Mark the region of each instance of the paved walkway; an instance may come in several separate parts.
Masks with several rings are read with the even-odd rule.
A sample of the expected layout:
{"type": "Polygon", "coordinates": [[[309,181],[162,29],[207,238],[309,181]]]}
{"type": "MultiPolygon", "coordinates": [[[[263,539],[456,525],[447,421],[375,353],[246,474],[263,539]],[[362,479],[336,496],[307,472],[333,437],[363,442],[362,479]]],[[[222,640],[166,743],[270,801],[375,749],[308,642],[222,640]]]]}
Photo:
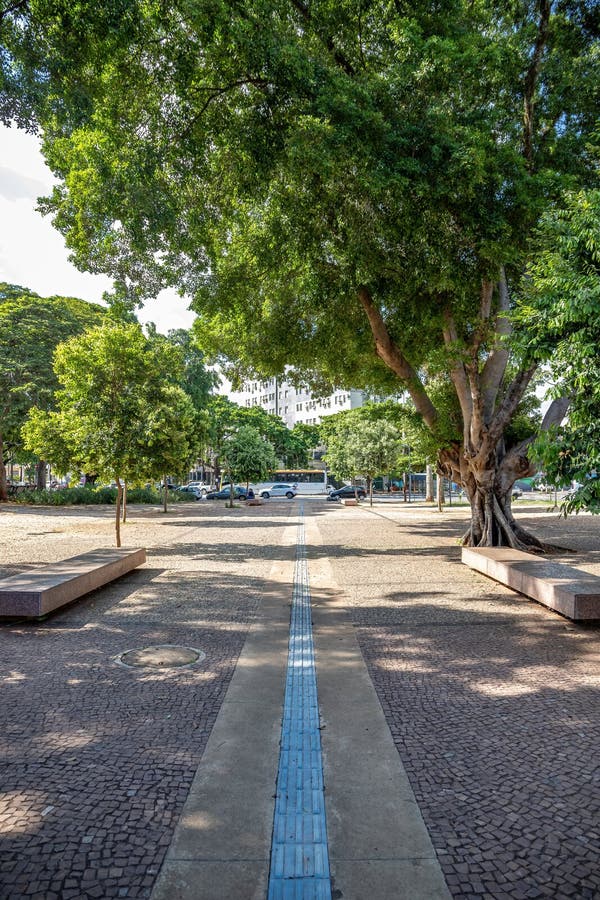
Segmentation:
{"type": "MultiPolygon", "coordinates": [[[[463,531],[465,512],[442,514],[388,504],[372,510],[306,503],[306,530],[318,679],[332,898],[447,898],[599,897],[599,629],[577,627],[461,566],[455,538],[463,531]]],[[[160,518],[155,512],[134,512],[126,541],[149,546],[149,566],[41,624],[0,628],[3,697],[0,734],[4,762],[0,800],[0,898],[40,897],[262,898],[266,896],[297,527],[297,504],[276,503],[228,512],[208,504],[160,518]],[[114,660],[122,651],[152,643],[186,644],[208,653],[201,666],[175,671],[127,670],[114,660]]],[[[0,535],[12,535],[0,572],[27,568],[33,559],[61,558],[95,545],[111,522],[98,511],[19,513],[0,513],[0,535]]],[[[568,543],[582,548],[576,563],[598,572],[598,525],[588,517],[575,520],[568,543]]],[[[535,519],[536,528],[556,540],[565,524],[548,516],[535,519]]]]}

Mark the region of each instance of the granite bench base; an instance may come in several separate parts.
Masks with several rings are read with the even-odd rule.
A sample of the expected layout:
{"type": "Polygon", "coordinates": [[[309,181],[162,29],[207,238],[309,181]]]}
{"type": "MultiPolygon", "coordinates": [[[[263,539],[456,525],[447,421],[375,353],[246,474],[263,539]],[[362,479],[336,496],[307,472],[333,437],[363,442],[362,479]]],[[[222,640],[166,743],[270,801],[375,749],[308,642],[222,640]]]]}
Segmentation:
{"type": "Polygon", "coordinates": [[[350,498],[346,499],[341,499],[341,504],[345,506],[358,506],[358,500],[354,498],[350,498]]]}
{"type": "Polygon", "coordinates": [[[508,548],[471,548],[463,547],[462,560],[466,565],[515,590],[539,602],[574,621],[600,621],[600,577],[580,571],[574,567],[508,548]]]}
{"type": "Polygon", "coordinates": [[[15,575],[0,579],[0,617],[40,617],[102,586],[146,562],[146,553],[144,549],[98,549],[65,560],[15,575]]]}

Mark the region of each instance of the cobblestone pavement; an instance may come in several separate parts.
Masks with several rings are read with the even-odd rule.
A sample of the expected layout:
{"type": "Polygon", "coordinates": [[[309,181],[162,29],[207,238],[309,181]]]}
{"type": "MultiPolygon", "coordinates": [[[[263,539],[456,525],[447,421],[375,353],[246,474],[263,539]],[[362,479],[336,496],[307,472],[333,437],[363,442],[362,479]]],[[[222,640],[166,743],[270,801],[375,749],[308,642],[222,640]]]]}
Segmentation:
{"type": "MultiPolygon", "coordinates": [[[[224,510],[221,505],[199,504],[167,513],[133,508],[124,531],[124,545],[148,547],[148,565],[41,622],[0,626],[0,676],[3,684],[0,723],[0,898],[45,900],[149,896],[261,595],[269,589],[268,576],[291,505],[276,502],[259,508],[224,510]],[[124,667],[115,660],[123,651],[162,643],[187,645],[206,652],[206,659],[191,668],[163,670],[124,667]]],[[[0,512],[0,574],[8,574],[96,547],[113,545],[112,511],[95,508],[62,511],[5,507],[0,512]]]]}
{"type": "MultiPolygon", "coordinates": [[[[363,653],[399,752],[410,779],[453,896],[494,900],[537,898],[599,898],[600,889],[600,627],[580,627],[462,566],[457,541],[466,524],[466,511],[395,510],[381,506],[375,511],[337,508],[318,522],[338,584],[345,592],[363,653]]],[[[565,523],[554,515],[524,512],[518,515],[548,540],[581,551],[577,554],[564,553],[564,559],[600,574],[600,522],[584,515],[565,523]]]]}

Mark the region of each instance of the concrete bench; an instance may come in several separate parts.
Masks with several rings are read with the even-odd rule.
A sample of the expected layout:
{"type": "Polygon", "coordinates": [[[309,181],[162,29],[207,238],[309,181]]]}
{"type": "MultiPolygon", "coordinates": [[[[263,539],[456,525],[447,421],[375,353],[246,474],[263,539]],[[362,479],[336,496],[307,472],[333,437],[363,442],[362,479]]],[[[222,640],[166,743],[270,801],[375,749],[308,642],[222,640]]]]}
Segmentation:
{"type": "Polygon", "coordinates": [[[355,506],[359,505],[357,499],[353,498],[346,498],[348,499],[343,499],[341,500],[341,504],[345,506],[355,506]]]}
{"type": "Polygon", "coordinates": [[[471,548],[463,547],[462,560],[466,565],[515,590],[541,603],[568,618],[577,621],[600,621],[600,577],[584,572],[571,566],[508,548],[471,548]]]}
{"type": "Polygon", "coordinates": [[[144,549],[121,549],[99,549],[68,559],[15,575],[0,579],[0,616],[40,617],[102,586],[146,562],[146,553],[144,549]]]}

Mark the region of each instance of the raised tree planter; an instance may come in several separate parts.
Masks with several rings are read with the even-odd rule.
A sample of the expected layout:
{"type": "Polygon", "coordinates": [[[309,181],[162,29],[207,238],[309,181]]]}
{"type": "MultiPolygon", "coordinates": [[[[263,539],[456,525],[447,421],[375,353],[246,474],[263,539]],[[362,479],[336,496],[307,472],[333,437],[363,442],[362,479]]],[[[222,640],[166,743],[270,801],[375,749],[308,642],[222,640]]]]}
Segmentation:
{"type": "Polygon", "coordinates": [[[0,616],[40,617],[92,591],[142,565],[146,560],[146,551],[142,549],[121,549],[99,549],[0,580],[0,616]]]}
{"type": "Polygon", "coordinates": [[[600,621],[600,577],[584,572],[568,565],[541,558],[528,553],[508,548],[473,548],[463,547],[462,560],[466,565],[515,590],[537,601],[574,621],[600,621]]]}

